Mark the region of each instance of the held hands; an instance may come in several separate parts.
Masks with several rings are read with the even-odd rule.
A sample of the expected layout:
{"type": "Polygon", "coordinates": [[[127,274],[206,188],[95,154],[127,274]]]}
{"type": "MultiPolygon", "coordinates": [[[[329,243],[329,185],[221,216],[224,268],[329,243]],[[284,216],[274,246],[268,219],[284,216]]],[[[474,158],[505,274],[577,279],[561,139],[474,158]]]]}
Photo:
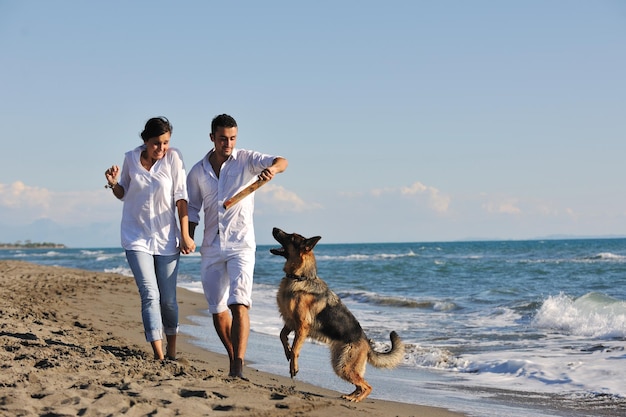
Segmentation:
{"type": "Polygon", "coordinates": [[[196,247],[196,245],[193,239],[189,236],[183,236],[180,240],[180,249],[181,253],[185,254],[189,254],[195,251],[196,247]]]}
{"type": "Polygon", "coordinates": [[[117,178],[119,174],[120,169],[118,165],[113,165],[105,171],[105,175],[108,185],[109,188],[113,188],[117,183],[117,178]]]}

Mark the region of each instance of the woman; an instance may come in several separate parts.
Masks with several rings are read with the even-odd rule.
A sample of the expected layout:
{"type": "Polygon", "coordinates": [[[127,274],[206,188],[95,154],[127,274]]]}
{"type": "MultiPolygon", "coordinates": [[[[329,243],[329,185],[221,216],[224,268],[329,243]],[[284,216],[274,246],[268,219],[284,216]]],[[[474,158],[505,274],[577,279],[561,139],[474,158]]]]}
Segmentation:
{"type": "Polygon", "coordinates": [[[180,252],[187,254],[195,251],[195,244],[189,233],[188,223],[186,177],[182,156],[178,150],[169,146],[173,126],[164,116],[149,119],[141,135],[144,144],[126,153],[119,180],[117,179],[120,169],[115,165],[105,171],[107,185],[116,197],[124,202],[121,225],[121,242],[141,296],[142,316],[146,339],[151,344],[155,359],[176,359],[176,337],[178,330],[178,308],[176,296],[177,275],[180,252]],[[167,345],[164,353],[161,333],[166,335],[167,345]],[[176,221],[176,208],[178,212],[180,230],[176,221]]]}

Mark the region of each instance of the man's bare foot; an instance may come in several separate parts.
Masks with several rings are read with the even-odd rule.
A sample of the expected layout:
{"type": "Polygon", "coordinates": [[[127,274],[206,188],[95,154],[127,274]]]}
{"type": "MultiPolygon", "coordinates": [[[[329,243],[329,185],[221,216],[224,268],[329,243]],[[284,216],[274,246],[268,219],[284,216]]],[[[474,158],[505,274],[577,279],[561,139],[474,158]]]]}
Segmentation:
{"type": "Polygon", "coordinates": [[[241,359],[235,359],[235,360],[231,362],[230,367],[229,377],[238,378],[247,381],[249,380],[243,376],[243,360],[241,359]]]}

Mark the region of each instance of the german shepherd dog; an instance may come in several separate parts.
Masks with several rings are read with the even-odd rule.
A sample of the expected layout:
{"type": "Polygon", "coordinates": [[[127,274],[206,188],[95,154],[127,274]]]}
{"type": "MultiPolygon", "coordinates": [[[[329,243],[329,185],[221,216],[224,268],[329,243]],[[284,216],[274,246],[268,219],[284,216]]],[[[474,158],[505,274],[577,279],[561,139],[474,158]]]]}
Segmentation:
{"type": "Polygon", "coordinates": [[[317,274],[316,261],[313,251],[321,236],[307,238],[295,233],[289,234],[277,228],[273,228],[273,237],[281,244],[282,248],[269,250],[272,254],[285,257],[286,261],[283,269],[285,274],[281,281],[277,295],[278,307],[284,322],[280,337],[287,359],[290,363],[290,374],[292,378],[297,374],[299,353],[307,337],[326,343],[330,346],[332,367],[339,377],[355,385],[357,389],[341,398],[356,402],[361,401],[369,395],[373,388],[363,379],[367,362],[378,368],[395,368],[404,357],[404,346],[396,332],[392,331],[390,335],[392,348],[384,354],[373,350],[368,339],[357,320],[340,299],[317,274]],[[288,338],[291,332],[295,333],[292,346],[289,346],[288,338]]]}

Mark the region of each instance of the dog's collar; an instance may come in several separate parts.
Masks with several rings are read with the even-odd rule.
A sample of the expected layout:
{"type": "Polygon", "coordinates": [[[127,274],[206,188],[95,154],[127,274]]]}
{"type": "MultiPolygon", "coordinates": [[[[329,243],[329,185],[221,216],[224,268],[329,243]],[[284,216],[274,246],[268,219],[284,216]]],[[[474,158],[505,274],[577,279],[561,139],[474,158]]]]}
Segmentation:
{"type": "Polygon", "coordinates": [[[304,276],[292,274],[286,274],[286,277],[290,279],[295,279],[293,280],[301,281],[306,280],[306,277],[304,276]]]}

